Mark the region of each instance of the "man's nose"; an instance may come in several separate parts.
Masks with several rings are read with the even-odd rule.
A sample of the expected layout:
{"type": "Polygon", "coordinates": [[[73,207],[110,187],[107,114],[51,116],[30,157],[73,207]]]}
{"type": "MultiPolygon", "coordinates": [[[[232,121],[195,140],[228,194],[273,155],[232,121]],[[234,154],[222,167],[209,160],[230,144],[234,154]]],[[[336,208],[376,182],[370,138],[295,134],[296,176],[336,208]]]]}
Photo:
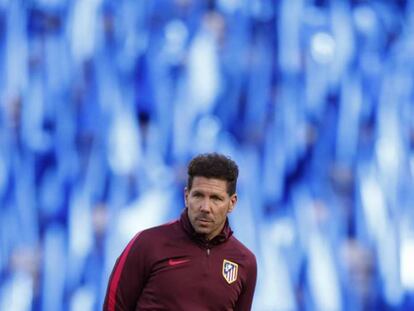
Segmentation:
{"type": "Polygon", "coordinates": [[[204,199],[201,203],[200,211],[201,210],[203,212],[210,212],[210,200],[208,199],[204,199]]]}

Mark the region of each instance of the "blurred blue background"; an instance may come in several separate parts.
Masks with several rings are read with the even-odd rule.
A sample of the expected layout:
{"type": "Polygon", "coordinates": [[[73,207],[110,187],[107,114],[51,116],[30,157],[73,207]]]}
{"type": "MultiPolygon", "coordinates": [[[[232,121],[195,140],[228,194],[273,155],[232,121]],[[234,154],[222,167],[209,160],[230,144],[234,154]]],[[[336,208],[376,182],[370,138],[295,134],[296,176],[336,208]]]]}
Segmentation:
{"type": "Polygon", "coordinates": [[[183,191],[186,181],[186,164],[196,153],[216,151],[230,155],[240,165],[239,203],[230,220],[236,235],[255,252],[258,262],[258,280],[253,311],[319,310],[414,310],[414,1],[272,0],[166,0],[148,1],[126,0],[0,0],[0,310],[100,310],[109,275],[118,255],[137,231],[177,218],[183,207],[183,191]]]}

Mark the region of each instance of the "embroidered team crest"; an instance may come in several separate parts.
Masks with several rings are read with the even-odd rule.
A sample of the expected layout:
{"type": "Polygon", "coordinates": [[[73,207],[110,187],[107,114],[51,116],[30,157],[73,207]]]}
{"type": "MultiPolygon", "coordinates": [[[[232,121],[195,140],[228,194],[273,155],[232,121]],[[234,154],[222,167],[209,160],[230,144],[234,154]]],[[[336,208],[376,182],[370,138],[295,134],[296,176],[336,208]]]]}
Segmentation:
{"type": "Polygon", "coordinates": [[[223,276],[228,283],[230,284],[236,281],[237,280],[238,270],[238,264],[232,262],[228,260],[224,259],[223,264],[222,272],[223,276]]]}

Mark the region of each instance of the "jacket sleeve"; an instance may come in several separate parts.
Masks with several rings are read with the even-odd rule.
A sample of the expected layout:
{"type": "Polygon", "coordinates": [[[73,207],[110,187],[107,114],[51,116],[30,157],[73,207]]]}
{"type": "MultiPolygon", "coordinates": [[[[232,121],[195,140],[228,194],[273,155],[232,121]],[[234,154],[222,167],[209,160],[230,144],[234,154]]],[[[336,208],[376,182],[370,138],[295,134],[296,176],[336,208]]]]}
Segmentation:
{"type": "Polygon", "coordinates": [[[117,260],[113,269],[108,284],[103,309],[103,311],[134,311],[142,291],[146,283],[150,270],[150,266],[148,262],[148,256],[145,245],[144,232],[137,234],[128,244],[117,260]]]}
{"type": "Polygon", "coordinates": [[[253,253],[249,265],[248,272],[245,284],[239,297],[236,304],[235,311],[247,311],[251,310],[256,283],[257,275],[257,265],[255,255],[254,257],[253,253]]]}

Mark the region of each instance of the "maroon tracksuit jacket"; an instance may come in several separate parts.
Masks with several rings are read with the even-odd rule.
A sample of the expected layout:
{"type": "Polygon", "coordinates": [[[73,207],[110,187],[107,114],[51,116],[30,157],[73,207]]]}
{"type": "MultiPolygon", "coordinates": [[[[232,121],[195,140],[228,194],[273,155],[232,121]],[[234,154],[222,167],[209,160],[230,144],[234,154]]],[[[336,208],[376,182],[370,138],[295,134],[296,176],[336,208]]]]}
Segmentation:
{"type": "Polygon", "coordinates": [[[139,233],[132,239],[116,262],[110,278],[103,309],[105,311],[160,310],[181,310],[190,311],[213,310],[250,310],[256,282],[257,269],[255,255],[234,237],[227,221],[225,226],[221,233],[209,242],[205,240],[195,233],[188,218],[187,210],[183,211],[180,219],[174,222],[145,230],[139,233]]]}

